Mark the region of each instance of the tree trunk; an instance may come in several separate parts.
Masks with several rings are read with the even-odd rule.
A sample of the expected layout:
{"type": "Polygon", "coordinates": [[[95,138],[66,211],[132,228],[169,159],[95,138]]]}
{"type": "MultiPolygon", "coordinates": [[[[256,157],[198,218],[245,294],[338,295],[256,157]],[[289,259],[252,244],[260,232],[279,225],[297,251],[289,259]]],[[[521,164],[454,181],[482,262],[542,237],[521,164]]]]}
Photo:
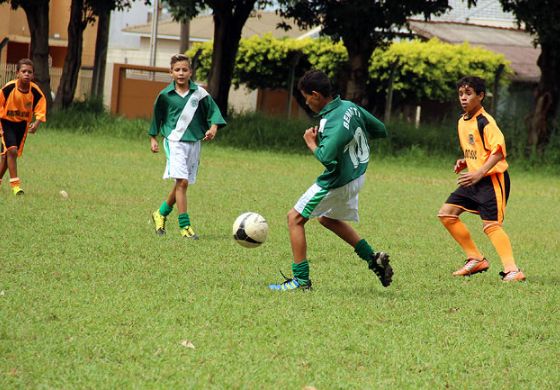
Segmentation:
{"type": "Polygon", "coordinates": [[[537,63],[541,71],[541,77],[535,92],[535,109],[529,118],[527,151],[528,154],[535,150],[541,156],[544,152],[546,147],[549,143],[553,128],[558,105],[560,88],[560,57],[551,45],[541,45],[541,53],[538,59],[537,63]]]}
{"type": "Polygon", "coordinates": [[[369,98],[367,88],[367,83],[369,79],[369,75],[368,68],[370,59],[374,49],[366,39],[361,40],[357,40],[353,37],[349,37],[343,38],[348,54],[348,79],[346,87],[346,94],[345,98],[354,102],[366,108],[370,109],[369,98]]]}
{"type": "Polygon", "coordinates": [[[91,92],[92,97],[96,97],[103,98],[106,66],[108,47],[110,20],[110,15],[111,11],[108,9],[102,12],[98,16],[98,21],[96,41],[94,63],[92,79],[91,92]]]}
{"type": "Polygon", "coordinates": [[[84,4],[84,0],[72,0],[71,7],[70,20],[68,26],[68,46],[64,64],[63,71],[54,104],[56,108],[66,109],[71,105],[75,92],[79,73],[81,66],[81,61],[83,45],[83,32],[87,24],[83,21],[84,4]]]}
{"type": "Polygon", "coordinates": [[[189,49],[190,33],[190,22],[191,21],[187,20],[185,21],[180,23],[180,40],[179,53],[184,53],[189,49]]]}
{"type": "Polygon", "coordinates": [[[32,60],[34,64],[34,72],[35,82],[38,84],[45,96],[47,104],[47,113],[52,106],[52,101],[49,68],[49,46],[48,42],[49,30],[49,0],[35,2],[32,6],[22,5],[27,17],[31,38],[30,51],[32,60]]]}
{"type": "Polygon", "coordinates": [[[218,5],[214,7],[214,37],[212,59],[212,63],[208,77],[208,91],[215,100],[223,115],[227,117],[228,100],[228,96],[231,85],[236,55],[239,47],[239,43],[241,36],[241,32],[244,25],[254,7],[255,1],[248,1],[242,5],[237,5],[233,11],[232,6],[222,5],[218,5]]]}

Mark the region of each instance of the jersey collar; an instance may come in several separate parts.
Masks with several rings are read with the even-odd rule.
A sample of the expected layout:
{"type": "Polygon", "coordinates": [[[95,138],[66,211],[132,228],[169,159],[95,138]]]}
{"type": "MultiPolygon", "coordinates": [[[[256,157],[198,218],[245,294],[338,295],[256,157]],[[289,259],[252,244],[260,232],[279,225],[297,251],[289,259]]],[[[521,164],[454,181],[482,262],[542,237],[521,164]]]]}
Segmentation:
{"type": "Polygon", "coordinates": [[[333,110],[342,104],[342,102],[340,98],[340,95],[337,95],[333,100],[323,107],[323,109],[315,116],[317,117],[321,117],[325,115],[329,112],[333,110]]]}
{"type": "Polygon", "coordinates": [[[467,121],[477,117],[481,114],[485,112],[484,109],[485,108],[481,106],[481,107],[475,114],[468,118],[466,118],[466,113],[463,113],[463,117],[462,115],[463,120],[467,121]]]}
{"type": "MultiPolygon", "coordinates": [[[[175,82],[174,80],[170,82],[170,83],[163,91],[168,94],[175,91],[175,82]]],[[[192,91],[196,90],[198,87],[198,85],[194,82],[191,80],[189,80],[189,90],[192,91]]]]}

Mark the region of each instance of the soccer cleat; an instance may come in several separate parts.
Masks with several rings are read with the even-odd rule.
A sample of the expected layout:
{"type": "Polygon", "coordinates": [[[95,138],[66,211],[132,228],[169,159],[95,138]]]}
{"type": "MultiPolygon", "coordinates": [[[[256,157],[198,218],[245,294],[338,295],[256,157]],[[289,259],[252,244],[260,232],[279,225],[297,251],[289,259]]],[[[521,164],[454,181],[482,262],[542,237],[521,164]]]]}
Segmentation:
{"type": "Polygon", "coordinates": [[[484,258],[481,260],[470,258],[465,261],[465,265],[453,273],[454,276],[468,276],[487,271],[489,268],[489,264],[486,258],[484,258]]]}
{"type": "Polygon", "coordinates": [[[180,233],[182,237],[191,239],[196,240],[200,239],[199,238],[197,234],[194,231],[191,226],[188,226],[180,230],[180,233]]]}
{"type": "Polygon", "coordinates": [[[13,186],[12,189],[13,194],[17,196],[24,195],[24,191],[21,189],[19,185],[15,185],[17,186],[13,186]]]}
{"type": "Polygon", "coordinates": [[[152,219],[155,225],[155,231],[157,235],[164,235],[165,233],[165,229],[166,217],[160,214],[159,210],[157,210],[152,213],[152,219]]]}
{"type": "Polygon", "coordinates": [[[285,281],[279,284],[269,284],[269,289],[277,291],[288,291],[300,289],[303,291],[310,290],[312,289],[311,279],[304,283],[296,278],[297,277],[292,278],[288,278],[281,272],[282,275],[285,279],[285,281]]]}
{"type": "Polygon", "coordinates": [[[392,283],[393,270],[389,263],[389,255],[384,252],[377,252],[373,253],[368,263],[368,268],[374,272],[378,277],[384,287],[388,287],[392,283]]]}
{"type": "Polygon", "coordinates": [[[499,274],[501,277],[503,282],[516,282],[525,281],[526,279],[525,275],[523,273],[519,268],[517,271],[511,271],[506,273],[504,272],[500,272],[499,274]]]}

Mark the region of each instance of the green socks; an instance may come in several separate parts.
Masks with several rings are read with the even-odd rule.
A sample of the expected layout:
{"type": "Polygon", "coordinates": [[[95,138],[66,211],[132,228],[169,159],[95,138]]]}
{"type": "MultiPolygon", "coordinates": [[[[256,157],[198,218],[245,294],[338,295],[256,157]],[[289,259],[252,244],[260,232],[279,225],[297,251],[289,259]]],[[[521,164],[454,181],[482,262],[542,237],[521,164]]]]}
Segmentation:
{"type": "Polygon", "coordinates": [[[306,284],[309,280],[309,265],[307,260],[304,260],[304,261],[298,264],[294,263],[292,263],[292,270],[293,276],[299,280],[302,284],[306,284]]]}
{"type": "MultiPolygon", "coordinates": [[[[188,213],[181,213],[183,214],[179,214],[178,219],[179,227],[182,229],[186,227],[191,225],[190,218],[188,213]]],[[[166,217],[172,212],[173,208],[173,207],[169,206],[165,200],[161,205],[159,209],[159,213],[163,216],[166,217]]]]}
{"type": "Polygon", "coordinates": [[[375,252],[374,251],[373,249],[365,239],[362,239],[356,244],[355,249],[356,254],[361,258],[366,261],[368,261],[371,259],[371,255],[375,252]]]}
{"type": "Polygon", "coordinates": [[[169,206],[165,200],[160,207],[159,209],[159,213],[163,216],[165,217],[169,215],[173,209],[173,207],[169,206]]]}
{"type": "Polygon", "coordinates": [[[189,215],[188,213],[182,213],[181,215],[180,213],[178,217],[179,227],[182,229],[186,227],[191,225],[189,215]]]}

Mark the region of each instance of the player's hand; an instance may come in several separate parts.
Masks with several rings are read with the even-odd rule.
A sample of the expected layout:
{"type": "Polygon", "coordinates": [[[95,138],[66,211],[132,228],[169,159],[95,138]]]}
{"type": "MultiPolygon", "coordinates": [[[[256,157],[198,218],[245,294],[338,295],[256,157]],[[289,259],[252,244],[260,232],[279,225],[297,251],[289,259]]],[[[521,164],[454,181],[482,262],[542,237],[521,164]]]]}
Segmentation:
{"type": "Polygon", "coordinates": [[[474,185],[482,179],[483,175],[480,171],[474,171],[476,172],[471,172],[461,173],[457,181],[457,184],[462,187],[466,187],[474,185]]]}
{"type": "Polygon", "coordinates": [[[306,130],[303,137],[309,149],[313,152],[317,148],[317,144],[318,126],[313,126],[315,127],[311,127],[306,130]]]}
{"type": "Polygon", "coordinates": [[[454,168],[454,172],[458,174],[460,172],[466,168],[467,166],[466,160],[464,159],[458,159],[455,164],[454,168]]]}
{"type": "Polygon", "coordinates": [[[35,133],[37,131],[40,122],[36,121],[34,122],[33,122],[29,125],[29,129],[28,127],[30,133],[35,133]]]}
{"type": "Polygon", "coordinates": [[[218,129],[213,127],[206,131],[205,136],[203,139],[203,141],[209,141],[214,139],[216,135],[218,129]]]}
{"type": "Polygon", "coordinates": [[[151,151],[154,153],[158,153],[159,151],[159,146],[157,140],[155,138],[151,138],[151,151]]]}

